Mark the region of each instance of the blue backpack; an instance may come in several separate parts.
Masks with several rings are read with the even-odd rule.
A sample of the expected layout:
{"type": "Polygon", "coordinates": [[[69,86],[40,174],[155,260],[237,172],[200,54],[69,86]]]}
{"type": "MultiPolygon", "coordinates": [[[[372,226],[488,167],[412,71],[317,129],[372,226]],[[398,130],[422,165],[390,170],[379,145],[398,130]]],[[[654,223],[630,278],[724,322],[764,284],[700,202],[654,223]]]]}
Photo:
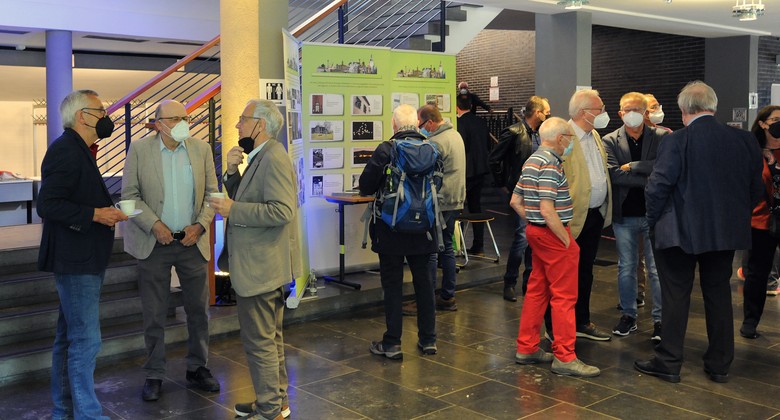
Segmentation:
{"type": "Polygon", "coordinates": [[[431,228],[435,228],[439,250],[443,252],[442,228],[443,219],[441,213],[438,192],[442,184],[443,166],[439,151],[433,143],[416,139],[397,139],[391,141],[390,163],[385,168],[386,179],[384,187],[379,190],[373,208],[373,217],[380,217],[393,231],[401,233],[426,233],[429,240],[433,239],[430,235],[431,228]]]}

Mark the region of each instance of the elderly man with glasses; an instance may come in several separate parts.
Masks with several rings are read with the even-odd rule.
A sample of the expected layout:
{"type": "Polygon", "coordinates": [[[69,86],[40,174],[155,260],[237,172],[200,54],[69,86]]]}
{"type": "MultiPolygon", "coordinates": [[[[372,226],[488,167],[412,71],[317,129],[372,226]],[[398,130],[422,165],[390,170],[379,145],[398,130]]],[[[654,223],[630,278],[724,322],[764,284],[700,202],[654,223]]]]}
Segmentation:
{"type": "Polygon", "coordinates": [[[219,259],[220,269],[230,272],[232,284],[236,291],[241,338],[253,384],[255,399],[250,402],[236,404],[234,410],[237,415],[251,419],[282,419],[291,415],[287,390],[288,386],[283,339],[284,287],[301,274],[298,229],[297,176],[283,143],[276,138],[284,126],[284,117],[272,101],[253,99],[248,102],[236,126],[240,139],[238,145],[227,152],[227,169],[223,179],[230,198],[211,198],[208,203],[226,220],[225,247],[219,259]],[[238,167],[244,160],[245,153],[248,164],[242,174],[238,167]]]}
{"type": "Polygon", "coordinates": [[[212,152],[207,142],[190,136],[188,112],[181,103],[171,100],[160,102],[155,113],[156,134],[131,143],[124,169],[122,200],[135,200],[137,213],[124,228],[124,250],[138,259],[138,281],[143,313],[144,338],[147,352],[147,360],[144,366],[146,378],[142,393],[143,401],[155,401],[160,398],[162,381],[166,373],[165,342],[165,328],[170,296],[171,267],[175,267],[181,286],[188,327],[187,382],[204,391],[215,392],[220,391],[220,384],[213,377],[207,367],[209,335],[207,310],[209,294],[207,263],[211,255],[208,231],[215,212],[207,206],[208,193],[217,192],[217,183],[212,152]]]}

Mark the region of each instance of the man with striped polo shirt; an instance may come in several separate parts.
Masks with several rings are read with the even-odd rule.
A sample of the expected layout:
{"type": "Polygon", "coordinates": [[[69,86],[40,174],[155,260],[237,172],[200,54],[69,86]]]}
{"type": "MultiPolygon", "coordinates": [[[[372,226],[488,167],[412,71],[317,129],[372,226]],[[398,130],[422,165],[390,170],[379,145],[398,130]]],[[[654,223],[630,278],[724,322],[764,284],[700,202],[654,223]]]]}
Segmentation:
{"type": "Polygon", "coordinates": [[[568,226],[573,216],[572,202],[566,177],[562,169],[563,157],[571,152],[575,135],[570,125],[564,119],[553,117],[547,119],[538,130],[542,143],[538,150],[531,155],[523,166],[521,177],[514,190],[510,205],[527,223],[526,235],[533,252],[532,256],[533,268],[523,305],[517,341],[516,362],[520,364],[532,364],[552,361],[552,372],[564,375],[583,377],[599,376],[600,371],[597,367],[586,365],[575,355],[576,324],[574,307],[578,297],[578,275],[579,247],[573,237],[568,226]],[[552,355],[539,348],[541,325],[547,305],[551,306],[553,328],[555,332],[555,339],[552,343],[552,355]]]}

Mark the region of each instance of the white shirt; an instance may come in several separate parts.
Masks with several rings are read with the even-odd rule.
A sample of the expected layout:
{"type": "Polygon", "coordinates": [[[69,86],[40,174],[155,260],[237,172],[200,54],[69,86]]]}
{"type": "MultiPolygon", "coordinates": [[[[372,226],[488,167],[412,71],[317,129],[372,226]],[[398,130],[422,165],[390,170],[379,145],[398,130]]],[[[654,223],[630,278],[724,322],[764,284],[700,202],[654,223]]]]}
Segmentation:
{"type": "Polygon", "coordinates": [[[569,122],[580,142],[588,169],[591,186],[591,191],[589,204],[589,208],[599,208],[606,201],[608,190],[607,179],[607,175],[602,156],[592,132],[586,132],[580,128],[577,124],[570,120],[569,122]]]}

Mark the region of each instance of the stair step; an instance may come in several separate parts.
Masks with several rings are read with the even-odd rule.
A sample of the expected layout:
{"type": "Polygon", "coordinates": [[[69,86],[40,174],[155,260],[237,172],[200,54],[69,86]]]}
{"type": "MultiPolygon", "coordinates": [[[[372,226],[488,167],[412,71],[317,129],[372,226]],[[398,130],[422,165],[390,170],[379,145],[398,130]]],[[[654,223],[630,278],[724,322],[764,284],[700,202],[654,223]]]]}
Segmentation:
{"type": "MultiPolygon", "coordinates": [[[[6,308],[18,306],[29,306],[42,302],[58,300],[57,292],[53,273],[35,271],[26,273],[17,273],[6,275],[0,275],[0,286],[3,292],[0,296],[0,313],[6,308]]],[[[135,260],[124,260],[110,263],[106,271],[103,287],[103,293],[137,289],[137,264],[135,260]]]]}
{"type": "MultiPolygon", "coordinates": [[[[0,345],[54,336],[59,314],[59,301],[49,301],[23,307],[9,308],[0,311],[0,345]]],[[[136,290],[124,290],[115,292],[101,293],[100,314],[101,323],[110,325],[130,319],[141,318],[141,301],[136,290]]],[[[177,288],[172,288],[169,306],[174,308],[181,305],[181,290],[177,288]]]]}

